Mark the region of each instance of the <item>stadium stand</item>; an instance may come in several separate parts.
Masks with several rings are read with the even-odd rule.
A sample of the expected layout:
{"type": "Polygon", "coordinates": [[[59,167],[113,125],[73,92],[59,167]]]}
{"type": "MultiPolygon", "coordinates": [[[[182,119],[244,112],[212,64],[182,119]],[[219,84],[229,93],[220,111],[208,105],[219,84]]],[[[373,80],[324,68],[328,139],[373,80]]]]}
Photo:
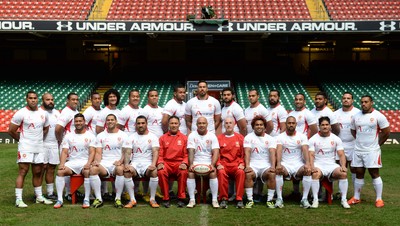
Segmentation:
{"type": "Polygon", "coordinates": [[[384,0],[356,0],[358,1],[350,0],[324,0],[325,6],[332,20],[396,20],[400,19],[400,1],[384,0]]]}
{"type": "Polygon", "coordinates": [[[268,91],[274,89],[279,90],[281,95],[281,104],[289,111],[294,110],[294,97],[297,93],[301,93],[305,94],[306,98],[306,104],[307,108],[311,109],[314,107],[313,100],[306,90],[304,86],[301,82],[271,82],[263,81],[265,82],[255,81],[242,81],[236,83],[235,87],[237,94],[238,103],[244,108],[247,108],[249,105],[247,96],[249,90],[254,88],[258,90],[260,94],[260,102],[263,103],[268,108],[268,91]]]}
{"type": "MultiPolygon", "coordinates": [[[[80,81],[47,81],[11,80],[3,80],[0,86],[0,96],[2,96],[0,103],[0,132],[4,132],[8,130],[8,126],[13,115],[16,111],[26,105],[25,95],[27,91],[32,90],[38,93],[39,97],[46,92],[52,93],[55,100],[55,109],[61,110],[65,105],[66,98],[69,92],[74,92],[78,94],[80,98],[80,104],[79,109],[89,98],[90,92],[96,88],[96,82],[80,81]]],[[[41,99],[39,99],[39,106],[41,103],[41,99]]]]}
{"type": "Polygon", "coordinates": [[[35,1],[31,0],[0,0],[0,19],[7,19],[30,20],[86,20],[92,8],[95,1],[93,0],[70,0],[66,1],[58,0],[39,0],[35,1]]]}
{"type": "Polygon", "coordinates": [[[189,15],[194,15],[195,19],[201,19],[201,7],[211,5],[215,10],[216,18],[221,19],[228,19],[232,21],[263,21],[267,20],[278,21],[297,21],[312,20],[305,0],[264,0],[260,1],[256,0],[246,0],[242,1],[236,0],[189,0],[169,1],[147,0],[114,0],[110,8],[107,16],[107,20],[149,20],[154,21],[161,20],[186,21],[189,15]]]}

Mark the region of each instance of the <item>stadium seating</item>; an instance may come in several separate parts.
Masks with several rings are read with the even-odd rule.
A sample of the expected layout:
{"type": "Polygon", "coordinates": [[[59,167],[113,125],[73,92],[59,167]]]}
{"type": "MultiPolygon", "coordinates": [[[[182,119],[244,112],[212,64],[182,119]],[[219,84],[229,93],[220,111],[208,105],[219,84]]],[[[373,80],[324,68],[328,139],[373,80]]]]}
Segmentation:
{"type": "Polygon", "coordinates": [[[396,20],[400,19],[400,1],[384,0],[359,0],[355,1],[353,0],[324,0],[325,6],[332,20],[396,20]]]}
{"type": "Polygon", "coordinates": [[[0,0],[0,19],[7,19],[30,20],[86,20],[89,14],[94,3],[94,0],[70,0],[66,1],[58,0],[39,0],[35,1],[29,0],[0,0]]]}
{"type": "Polygon", "coordinates": [[[269,90],[275,89],[279,90],[281,95],[280,100],[281,98],[281,104],[289,111],[294,110],[294,97],[297,93],[301,93],[305,94],[306,98],[306,104],[307,108],[312,109],[314,106],[313,101],[305,89],[301,82],[268,82],[250,81],[244,82],[237,82],[235,86],[236,91],[237,95],[237,102],[244,108],[248,108],[249,104],[247,96],[249,90],[254,88],[258,90],[260,94],[260,102],[264,104],[264,106],[269,107],[268,100],[268,94],[269,90]]]}
{"type": "Polygon", "coordinates": [[[372,96],[374,100],[374,108],[378,110],[388,110],[399,109],[400,103],[400,99],[399,95],[400,89],[400,81],[394,81],[392,82],[332,82],[325,82],[321,83],[323,90],[325,90],[334,104],[335,108],[341,107],[341,98],[342,94],[346,91],[352,92],[355,102],[354,104],[359,107],[359,103],[361,96],[367,94],[372,96]]]}
{"type": "Polygon", "coordinates": [[[110,8],[107,16],[107,20],[163,20],[186,21],[188,15],[195,15],[195,19],[201,19],[201,6],[211,5],[215,10],[216,18],[221,18],[228,19],[232,21],[264,21],[269,20],[288,21],[311,20],[310,13],[304,0],[246,0],[241,1],[239,0],[184,0],[172,1],[144,0],[114,0],[110,8]]]}
{"type": "Polygon", "coordinates": [[[46,92],[52,93],[55,101],[55,109],[60,110],[64,108],[66,99],[69,92],[74,92],[78,94],[80,103],[79,108],[88,100],[90,93],[96,86],[96,82],[80,81],[32,81],[22,80],[20,81],[2,81],[0,88],[0,96],[2,96],[0,103],[0,112],[2,120],[0,122],[0,132],[7,131],[12,115],[19,109],[26,105],[25,94],[26,96],[27,91],[32,90],[38,93],[39,97],[39,106],[41,103],[41,96],[46,92]]]}
{"type": "Polygon", "coordinates": [[[147,104],[147,93],[150,89],[154,89],[158,90],[159,94],[159,99],[158,106],[164,107],[167,102],[172,98],[173,94],[173,83],[165,81],[150,81],[146,82],[119,82],[115,83],[113,87],[119,91],[121,96],[120,103],[118,107],[121,109],[128,104],[129,91],[132,89],[138,89],[141,94],[140,106],[143,107],[147,104]]]}

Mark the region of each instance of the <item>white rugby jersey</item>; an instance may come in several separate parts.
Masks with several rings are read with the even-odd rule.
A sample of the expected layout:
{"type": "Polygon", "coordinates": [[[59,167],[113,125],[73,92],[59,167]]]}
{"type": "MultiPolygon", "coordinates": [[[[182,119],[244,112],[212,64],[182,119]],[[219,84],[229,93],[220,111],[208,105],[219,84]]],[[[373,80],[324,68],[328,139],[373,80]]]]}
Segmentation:
{"type": "Polygon", "coordinates": [[[71,132],[75,130],[74,120],[74,116],[79,113],[79,111],[75,109],[76,110],[72,110],[69,106],[65,106],[67,107],[64,107],[58,119],[57,124],[62,126],[64,129],[64,135],[71,132]]]}
{"type": "Polygon", "coordinates": [[[122,148],[124,143],[128,137],[128,135],[124,132],[120,130],[119,129],[117,133],[108,133],[106,129],[104,131],[98,134],[97,137],[96,148],[102,148],[102,160],[111,161],[115,161],[120,160],[123,153],[122,152],[122,148]]]}
{"type": "Polygon", "coordinates": [[[329,164],[331,163],[335,163],[336,161],[335,157],[336,157],[338,149],[339,150],[344,150],[341,139],[337,136],[334,134],[330,132],[330,135],[326,137],[322,137],[319,133],[317,133],[310,138],[309,141],[309,151],[314,152],[315,152],[315,157],[314,162],[317,162],[322,164],[325,163],[329,164]]]}
{"type": "Polygon", "coordinates": [[[271,120],[271,117],[266,107],[260,103],[255,107],[247,107],[244,111],[245,117],[247,121],[247,132],[249,133],[253,132],[253,127],[252,129],[251,123],[252,119],[256,116],[259,115],[263,116],[266,120],[267,122],[271,120]]]}
{"type": "Polygon", "coordinates": [[[216,133],[215,132],[215,128],[214,115],[220,115],[221,113],[221,106],[219,101],[215,98],[211,96],[210,96],[205,100],[199,100],[197,96],[192,98],[187,102],[185,110],[185,115],[191,115],[192,117],[192,126],[191,131],[196,131],[197,127],[196,123],[198,118],[202,116],[206,118],[208,122],[208,126],[207,128],[208,132],[216,133]]]}
{"type": "Polygon", "coordinates": [[[306,135],[298,132],[297,131],[293,134],[295,135],[290,136],[285,132],[282,133],[276,137],[276,141],[277,145],[282,145],[282,162],[291,163],[295,164],[296,163],[300,163],[298,162],[304,163],[302,149],[303,144],[308,146],[308,139],[306,135]]]}
{"type": "Polygon", "coordinates": [[[94,134],[88,131],[82,134],[77,134],[73,131],[65,135],[65,136],[61,144],[61,148],[65,148],[68,149],[68,161],[79,160],[83,160],[87,161],[89,157],[89,150],[91,146],[95,148],[96,142],[96,138],[94,134]]]}
{"type": "Polygon", "coordinates": [[[370,113],[363,114],[361,111],[354,116],[351,122],[351,129],[356,131],[355,151],[364,152],[370,152],[380,150],[379,139],[379,130],[389,127],[389,123],[386,117],[380,112],[375,109],[370,113]]]}
{"type": "Polygon", "coordinates": [[[279,135],[280,133],[280,123],[285,122],[287,122],[286,121],[288,114],[285,108],[279,103],[274,107],[269,107],[268,110],[272,120],[273,124],[273,129],[270,135],[274,137],[279,135]]]}
{"type": "Polygon", "coordinates": [[[335,111],[334,114],[340,126],[340,131],[339,136],[342,140],[344,149],[354,149],[355,143],[355,138],[352,136],[351,131],[351,121],[354,115],[361,111],[357,108],[353,106],[351,110],[349,111],[345,111],[341,108],[335,111]]]}
{"type": "Polygon", "coordinates": [[[38,110],[33,111],[27,108],[29,107],[25,107],[18,110],[13,116],[11,120],[11,123],[19,126],[20,138],[18,144],[18,151],[24,153],[40,153],[44,151],[43,146],[43,128],[49,126],[48,115],[44,111],[38,110]]]}
{"type": "Polygon", "coordinates": [[[159,139],[156,135],[151,132],[148,132],[148,134],[141,135],[136,132],[134,134],[130,135],[123,145],[124,148],[128,148],[132,149],[132,154],[131,158],[132,162],[151,162],[153,157],[153,153],[152,149],[154,148],[158,148],[160,147],[159,143],[159,139]]]}
{"type": "Polygon", "coordinates": [[[151,107],[150,105],[146,105],[143,109],[142,111],[142,115],[144,115],[147,119],[147,126],[148,130],[158,137],[158,138],[162,136],[164,134],[162,128],[162,118],[163,108],[159,106],[156,108],[151,107]]]}
{"type": "Polygon", "coordinates": [[[140,107],[137,108],[139,109],[132,108],[132,106],[128,104],[122,109],[120,113],[120,117],[118,123],[122,125],[124,125],[124,132],[128,134],[128,136],[136,132],[136,127],[135,129],[136,123],[136,118],[141,114],[142,108],[140,107]]]}
{"type": "Polygon", "coordinates": [[[174,115],[178,117],[180,121],[180,125],[179,129],[183,134],[187,134],[187,128],[186,124],[185,115],[186,102],[184,102],[183,100],[181,104],[176,101],[175,99],[170,99],[164,107],[163,109],[163,113],[168,115],[170,116],[174,115]]]}
{"type": "MultiPolygon", "coordinates": [[[[226,118],[230,116],[234,118],[235,122],[234,131],[239,133],[239,128],[236,122],[244,118],[245,118],[244,112],[242,108],[239,104],[234,101],[232,101],[231,105],[228,106],[224,106],[221,111],[221,115],[222,125],[224,125],[224,122],[226,118]]],[[[225,126],[222,126],[222,133],[226,132],[225,131],[225,126]]]]}
{"type": "Polygon", "coordinates": [[[292,116],[296,118],[297,125],[296,127],[296,131],[303,134],[308,135],[309,127],[310,125],[314,125],[314,124],[318,126],[318,121],[315,116],[309,109],[305,108],[301,109],[303,110],[298,111],[294,110],[289,113],[288,116],[292,116]]]}
{"type": "Polygon", "coordinates": [[[244,145],[243,143],[244,148],[250,148],[251,150],[250,161],[251,165],[260,163],[260,165],[264,165],[266,161],[267,162],[270,163],[269,154],[270,156],[269,149],[272,148],[276,149],[276,142],[275,138],[265,133],[264,136],[258,136],[253,132],[248,134],[247,134],[244,139],[244,145]]]}
{"type": "Polygon", "coordinates": [[[83,114],[85,117],[85,123],[89,131],[93,133],[95,135],[97,135],[96,131],[97,119],[97,118],[100,113],[102,109],[98,110],[92,107],[94,106],[89,106],[83,113],[83,114]]]}
{"type": "Polygon", "coordinates": [[[212,154],[212,150],[220,147],[219,144],[217,136],[213,133],[209,131],[204,135],[200,135],[197,130],[193,131],[189,134],[188,139],[187,148],[191,148],[195,149],[194,158],[194,162],[209,162],[211,165],[212,154]]]}

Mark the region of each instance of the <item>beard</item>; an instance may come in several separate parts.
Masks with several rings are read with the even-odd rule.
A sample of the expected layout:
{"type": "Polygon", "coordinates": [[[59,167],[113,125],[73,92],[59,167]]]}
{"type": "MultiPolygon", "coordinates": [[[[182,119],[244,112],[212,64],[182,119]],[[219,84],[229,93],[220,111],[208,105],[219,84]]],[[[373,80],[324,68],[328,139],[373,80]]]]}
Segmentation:
{"type": "Polygon", "coordinates": [[[53,110],[54,108],[54,104],[47,104],[43,103],[44,108],[47,110],[53,110]]]}

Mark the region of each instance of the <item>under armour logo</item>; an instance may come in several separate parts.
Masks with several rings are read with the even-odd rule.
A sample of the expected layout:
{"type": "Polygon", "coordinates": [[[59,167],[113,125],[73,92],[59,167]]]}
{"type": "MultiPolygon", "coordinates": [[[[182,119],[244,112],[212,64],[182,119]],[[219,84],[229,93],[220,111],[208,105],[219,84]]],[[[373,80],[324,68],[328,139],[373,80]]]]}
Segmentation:
{"type": "Polygon", "coordinates": [[[57,30],[60,31],[71,31],[73,29],[72,26],[73,23],[72,22],[58,21],[57,24],[57,30]]]}
{"type": "Polygon", "coordinates": [[[232,25],[233,27],[233,23],[229,23],[228,25],[219,25],[218,30],[218,31],[222,32],[223,31],[229,31],[229,32],[233,30],[232,25]]]}
{"type": "Polygon", "coordinates": [[[387,23],[384,21],[383,21],[379,23],[381,25],[379,29],[382,31],[389,31],[389,30],[391,31],[396,30],[396,26],[395,28],[396,22],[394,21],[390,21],[389,24],[385,24],[387,23]]]}

